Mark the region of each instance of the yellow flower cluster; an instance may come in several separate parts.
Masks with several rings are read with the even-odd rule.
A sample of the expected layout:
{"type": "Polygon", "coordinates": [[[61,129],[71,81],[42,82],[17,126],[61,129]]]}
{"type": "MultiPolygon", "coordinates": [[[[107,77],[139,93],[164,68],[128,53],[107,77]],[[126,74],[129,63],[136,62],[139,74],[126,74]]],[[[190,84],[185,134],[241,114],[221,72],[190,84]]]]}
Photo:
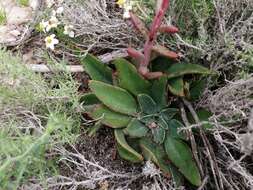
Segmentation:
{"type": "MultiPolygon", "coordinates": [[[[52,10],[52,11],[50,19],[48,21],[42,20],[39,24],[39,29],[45,33],[51,32],[50,31],[51,29],[56,28],[62,23],[57,19],[64,13],[64,8],[61,6],[54,10],[52,10]]],[[[59,40],[57,39],[55,34],[51,34],[45,38],[46,48],[48,48],[52,50],[54,50],[54,46],[59,43],[59,40]]],[[[72,25],[65,25],[64,28],[64,34],[67,35],[72,38],[76,36],[75,35],[72,25]]],[[[54,1],[56,0],[47,0],[47,4],[48,8],[50,8],[57,3],[60,4],[62,3],[62,0],[54,1]]]]}
{"type": "Polygon", "coordinates": [[[127,19],[130,18],[130,11],[132,10],[133,6],[133,1],[129,0],[119,0],[115,3],[121,8],[125,10],[124,11],[123,18],[127,19]]]}

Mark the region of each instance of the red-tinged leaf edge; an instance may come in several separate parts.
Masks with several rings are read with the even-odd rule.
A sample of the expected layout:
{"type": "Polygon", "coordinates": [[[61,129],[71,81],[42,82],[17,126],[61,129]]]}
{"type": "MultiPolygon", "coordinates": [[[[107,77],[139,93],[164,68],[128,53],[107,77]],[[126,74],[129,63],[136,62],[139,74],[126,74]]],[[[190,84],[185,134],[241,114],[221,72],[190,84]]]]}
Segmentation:
{"type": "Polygon", "coordinates": [[[173,59],[175,59],[175,60],[179,58],[179,55],[176,53],[172,51],[171,51],[165,47],[160,45],[155,45],[157,46],[153,46],[152,49],[154,51],[158,53],[163,56],[173,59]]]}
{"type": "Polygon", "coordinates": [[[178,28],[174,26],[169,26],[163,25],[159,28],[159,32],[161,33],[165,33],[174,34],[179,32],[179,29],[178,28]]]}

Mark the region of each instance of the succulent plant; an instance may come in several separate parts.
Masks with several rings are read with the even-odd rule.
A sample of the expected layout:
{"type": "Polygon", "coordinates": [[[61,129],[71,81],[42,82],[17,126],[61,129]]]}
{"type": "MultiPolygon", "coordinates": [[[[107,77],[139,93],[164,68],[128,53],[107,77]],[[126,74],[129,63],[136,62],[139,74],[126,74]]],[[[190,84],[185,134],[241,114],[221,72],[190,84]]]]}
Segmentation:
{"type": "MultiPolygon", "coordinates": [[[[170,107],[168,101],[168,90],[173,93],[182,95],[185,87],[177,82],[178,77],[182,77],[185,75],[198,73],[206,74],[211,72],[207,69],[200,66],[194,65],[194,70],[185,64],[186,67],[177,67],[178,63],[171,64],[169,68],[170,74],[162,76],[158,79],[148,80],[141,76],[134,65],[122,58],[112,61],[116,69],[114,72],[109,66],[105,65],[92,55],[88,54],[82,61],[85,70],[91,78],[89,85],[91,92],[86,94],[82,97],[88,116],[98,123],[90,129],[92,133],[99,129],[101,124],[113,128],[118,152],[121,157],[129,161],[136,163],[142,162],[145,160],[151,160],[167,175],[171,175],[178,184],[182,182],[183,176],[194,185],[198,186],[201,182],[200,174],[192,155],[191,150],[187,143],[185,134],[177,130],[184,126],[179,120],[175,119],[175,115],[180,111],[175,107],[170,107]]],[[[157,60],[152,64],[157,64],[157,60]]]]}
{"type": "Polygon", "coordinates": [[[179,130],[183,125],[178,117],[178,111],[177,106],[172,106],[169,100],[178,97],[183,97],[188,98],[197,96],[199,91],[199,84],[191,87],[191,83],[186,81],[186,75],[199,74],[211,74],[210,70],[202,66],[195,64],[182,63],[178,62],[179,55],[171,51],[162,46],[154,45],[159,31],[173,33],[178,32],[177,28],[173,26],[162,26],[162,20],[168,7],[169,1],[163,0],[160,8],[157,12],[149,31],[144,24],[138,17],[131,13],[131,18],[135,27],[145,36],[147,40],[144,47],[143,52],[138,51],[131,48],[128,49],[129,56],[134,59],[137,66],[122,58],[112,61],[112,68],[104,64],[94,56],[88,54],[82,61],[85,71],[90,75],[89,87],[91,92],[86,94],[82,97],[88,116],[97,122],[90,130],[91,134],[95,133],[102,125],[113,128],[119,155],[126,160],[136,163],[142,162],[145,160],[152,160],[167,176],[172,176],[177,185],[181,185],[184,178],[197,187],[201,184],[201,177],[197,166],[193,158],[191,150],[187,143],[187,139],[185,134],[179,130]]]}

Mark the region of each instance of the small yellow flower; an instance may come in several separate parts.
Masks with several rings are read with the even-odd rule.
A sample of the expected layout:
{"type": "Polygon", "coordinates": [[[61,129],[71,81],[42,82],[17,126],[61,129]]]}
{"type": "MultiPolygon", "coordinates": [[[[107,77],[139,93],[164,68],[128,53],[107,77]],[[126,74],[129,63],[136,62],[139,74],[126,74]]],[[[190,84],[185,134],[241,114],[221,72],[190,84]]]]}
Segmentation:
{"type": "Polygon", "coordinates": [[[64,27],[64,34],[70,36],[68,37],[74,38],[75,36],[75,34],[73,30],[73,26],[71,25],[67,25],[65,26],[64,27]]]}
{"type": "Polygon", "coordinates": [[[55,38],[55,34],[53,34],[51,35],[46,37],[45,40],[46,44],[46,48],[51,48],[49,49],[54,50],[54,46],[59,43],[59,40],[55,38]]]}
{"type": "Polygon", "coordinates": [[[44,32],[45,34],[46,32],[46,28],[48,27],[49,23],[50,22],[46,21],[42,20],[39,24],[39,30],[44,32]]]}
{"type": "Polygon", "coordinates": [[[130,11],[132,10],[133,6],[133,1],[129,0],[118,0],[116,3],[118,4],[120,8],[124,9],[123,19],[124,18],[126,19],[130,18],[130,11]]]}
{"type": "Polygon", "coordinates": [[[119,0],[115,3],[117,4],[122,8],[126,2],[126,0],[119,0]]]}

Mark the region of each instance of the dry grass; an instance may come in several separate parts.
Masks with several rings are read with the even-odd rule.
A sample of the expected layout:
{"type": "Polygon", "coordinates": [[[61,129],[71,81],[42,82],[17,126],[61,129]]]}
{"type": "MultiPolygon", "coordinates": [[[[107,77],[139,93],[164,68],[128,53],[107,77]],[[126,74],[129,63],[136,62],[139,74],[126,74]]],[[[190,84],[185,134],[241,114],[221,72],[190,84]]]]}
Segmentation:
{"type": "Polygon", "coordinates": [[[85,51],[92,51],[97,53],[104,53],[105,49],[108,53],[108,51],[123,49],[129,46],[130,43],[137,47],[139,43],[139,39],[129,26],[123,19],[121,10],[115,6],[115,2],[103,0],[93,1],[67,0],[64,3],[65,12],[63,18],[66,23],[69,23],[74,26],[76,32],[76,36],[79,40],[74,44],[79,48],[85,51]]]}

